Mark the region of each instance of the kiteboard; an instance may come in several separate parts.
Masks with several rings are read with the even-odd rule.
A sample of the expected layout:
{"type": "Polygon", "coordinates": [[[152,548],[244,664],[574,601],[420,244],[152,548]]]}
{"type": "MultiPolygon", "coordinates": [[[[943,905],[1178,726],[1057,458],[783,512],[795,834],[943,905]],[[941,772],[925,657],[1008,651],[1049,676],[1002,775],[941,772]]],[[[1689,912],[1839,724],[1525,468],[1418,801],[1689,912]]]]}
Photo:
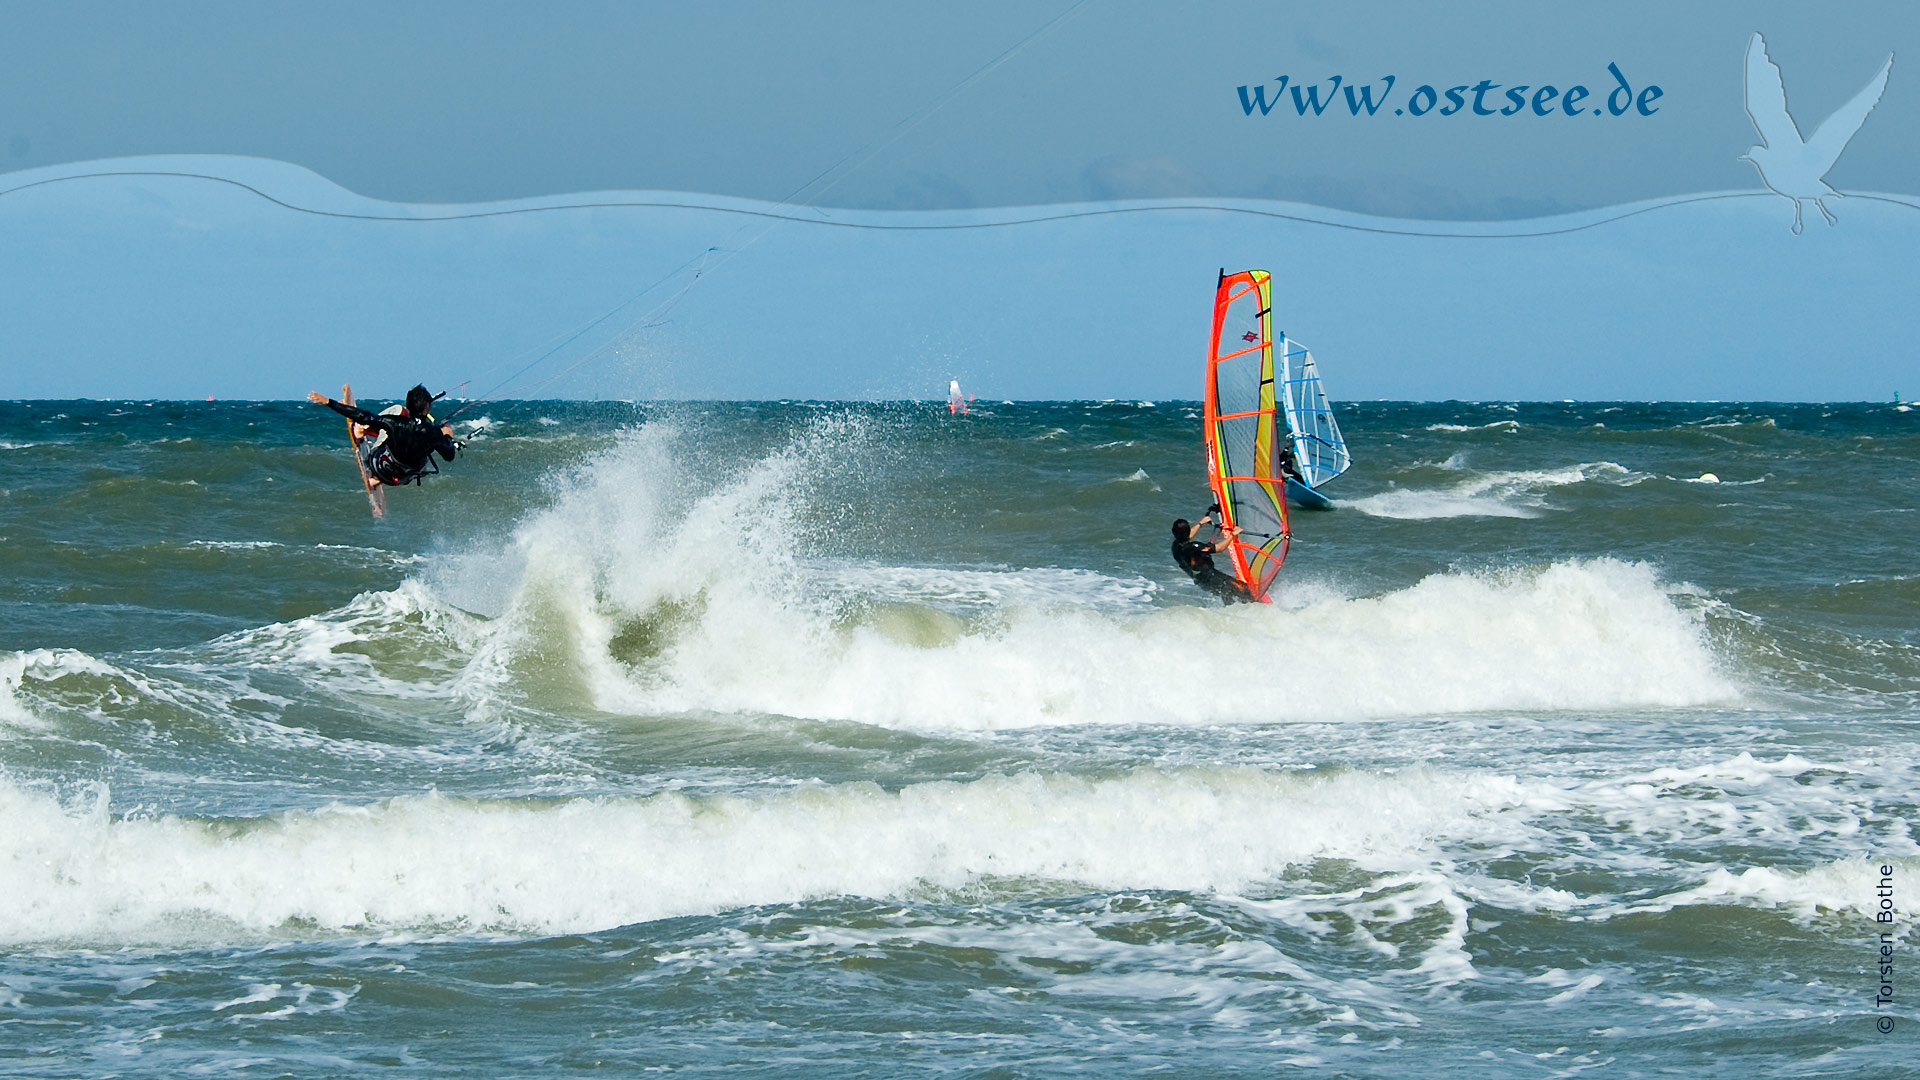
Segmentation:
{"type": "Polygon", "coordinates": [[[1287,554],[1290,538],[1286,501],[1287,480],[1278,451],[1290,434],[1277,395],[1269,274],[1264,271],[1246,271],[1229,275],[1222,270],[1217,288],[1203,399],[1203,426],[1209,483],[1220,510],[1220,524],[1241,530],[1227,548],[1235,575],[1256,601],[1271,603],[1269,592],[1287,554]]]}
{"type": "MultiPolygon", "coordinates": [[[[369,501],[372,515],[375,519],[384,517],[386,510],[384,488],[371,474],[367,468],[361,449],[363,440],[368,437],[367,429],[349,419],[347,426],[350,441],[363,486],[369,501]]],[[[355,404],[350,386],[343,385],[341,402],[350,406],[355,404]]]]}

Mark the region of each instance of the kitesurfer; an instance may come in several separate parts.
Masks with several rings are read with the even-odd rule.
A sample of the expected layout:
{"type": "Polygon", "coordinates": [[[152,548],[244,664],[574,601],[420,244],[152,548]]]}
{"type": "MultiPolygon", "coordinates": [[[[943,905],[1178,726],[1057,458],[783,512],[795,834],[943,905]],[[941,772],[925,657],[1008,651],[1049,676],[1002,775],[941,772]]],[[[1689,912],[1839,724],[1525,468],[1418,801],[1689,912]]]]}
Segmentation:
{"type": "Polygon", "coordinates": [[[359,439],[360,455],[369,475],[382,485],[397,486],[416,481],[437,468],[431,459],[434,452],[450,463],[463,444],[453,438],[451,425],[436,423],[430,412],[435,396],[423,385],[417,385],[407,393],[404,405],[395,405],[377,414],[330,398],[316,391],[308,395],[309,402],[325,405],[367,430],[379,433],[373,437],[359,439]]]}
{"type": "Polygon", "coordinates": [[[1214,507],[1196,523],[1190,523],[1185,519],[1177,519],[1172,523],[1173,543],[1171,549],[1174,560],[1197,585],[1226,604],[1251,602],[1252,598],[1245,585],[1233,577],[1222,572],[1214,566],[1212,555],[1227,550],[1239,530],[1231,526],[1220,526],[1220,535],[1211,544],[1192,538],[1196,527],[1213,523],[1214,507]]]}

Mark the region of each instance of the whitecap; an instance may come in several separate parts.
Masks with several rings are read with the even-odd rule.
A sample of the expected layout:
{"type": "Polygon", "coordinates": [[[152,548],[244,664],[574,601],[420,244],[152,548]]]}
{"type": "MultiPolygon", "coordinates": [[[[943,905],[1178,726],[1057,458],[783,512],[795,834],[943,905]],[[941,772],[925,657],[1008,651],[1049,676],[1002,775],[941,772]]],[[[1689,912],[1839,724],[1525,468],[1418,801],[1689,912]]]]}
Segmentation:
{"type": "MultiPolygon", "coordinates": [[[[1598,461],[1557,469],[1493,472],[1472,476],[1448,488],[1399,488],[1352,500],[1342,500],[1341,505],[1372,516],[1403,519],[1428,519],[1475,516],[1522,518],[1539,517],[1546,507],[1546,494],[1553,489],[1593,480],[1631,485],[1638,476],[1614,462],[1598,461]]],[[[1457,454],[1439,467],[1456,470],[1465,467],[1457,454]]]]}

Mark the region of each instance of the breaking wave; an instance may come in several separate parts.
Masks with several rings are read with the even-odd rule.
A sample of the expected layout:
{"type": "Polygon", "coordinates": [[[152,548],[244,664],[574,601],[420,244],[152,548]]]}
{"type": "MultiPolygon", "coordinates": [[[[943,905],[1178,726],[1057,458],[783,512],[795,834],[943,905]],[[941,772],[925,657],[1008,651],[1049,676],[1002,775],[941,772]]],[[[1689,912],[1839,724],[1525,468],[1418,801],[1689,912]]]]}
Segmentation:
{"type": "MultiPolygon", "coordinates": [[[[918,565],[866,554],[867,541],[842,539],[854,514],[831,482],[885,445],[856,423],[829,414],[781,445],[741,461],[706,460],[697,441],[667,422],[633,429],[559,485],[548,506],[530,513],[508,533],[430,557],[415,579],[324,613],[227,635],[183,654],[117,668],[81,654],[0,654],[0,728],[30,726],[55,712],[100,712],[102,696],[143,697],[211,717],[239,696],[268,697],[257,670],[344,701],[446,701],[482,720],[504,701],[552,714],[737,715],[840,721],[927,732],[977,732],[1056,725],[1203,725],[1381,718],[1469,712],[1665,708],[1739,703],[1744,694],[1713,645],[1696,589],[1664,582],[1651,566],[1600,557],[1497,570],[1453,570],[1380,595],[1350,595],[1325,582],[1294,580],[1273,606],[1199,607],[1199,594],[1139,576],[1048,566],[918,565]],[[1210,694],[1254,677],[1260,693],[1210,694]]],[[[1605,464],[1550,473],[1502,474],[1521,486],[1574,482],[1605,464]]]]}
{"type": "MultiPolygon", "coordinates": [[[[1602,461],[1549,470],[1502,471],[1479,474],[1443,488],[1397,488],[1350,501],[1343,500],[1338,505],[1377,517],[1401,519],[1427,519],[1473,517],[1539,518],[1547,506],[1547,495],[1556,489],[1595,479],[1618,481],[1631,473],[1617,463],[1602,461]]],[[[1442,467],[1459,468],[1454,459],[1442,467]]]]}
{"type": "MultiPolygon", "coordinates": [[[[1797,781],[1822,767],[1790,757],[1768,763],[1745,756],[1692,769],[1599,778],[1520,778],[1495,772],[1286,770],[1233,766],[1137,769],[1092,776],[1034,772],[883,788],[870,782],[812,785],[771,793],[478,800],[428,794],[243,818],[110,815],[104,785],[66,798],[0,778],[0,885],[8,899],[0,924],[4,942],[196,941],[380,932],[548,934],[591,931],[665,918],[836,897],[957,898],[1146,889],[1247,896],[1251,904],[1288,909],[1369,908],[1371,921],[1407,922],[1427,908],[1448,912],[1436,959],[1467,963],[1457,948],[1470,905],[1594,920],[1695,905],[1779,908],[1804,919],[1872,907],[1874,867],[1853,856],[1789,868],[1686,861],[1653,877],[1630,836],[1712,828],[1758,848],[1820,840],[1803,828],[1807,811],[1836,820],[1863,809],[1873,792],[1824,789],[1797,781]]],[[[1903,874],[1917,866],[1913,844],[1886,837],[1903,874]]],[[[1826,832],[1854,845],[1854,834],[1829,824],[1826,832]]]]}
{"type": "Polygon", "coordinates": [[[808,433],[716,487],[703,486],[678,456],[676,433],[657,425],[627,437],[549,508],[526,520],[507,544],[454,558],[431,579],[455,604],[497,613],[489,647],[566,663],[602,711],[640,714],[747,713],[936,730],[983,730],[1055,724],[1245,723],[1492,710],[1686,706],[1737,700],[1695,614],[1682,609],[1650,567],[1608,559],[1565,561],[1518,571],[1441,574],[1384,596],[1352,597],[1303,586],[1282,604],[1216,610],[1170,603],[1153,581],[1043,567],[985,569],[878,564],[817,543],[834,531],[803,490],[823,458],[845,454],[848,432],[808,433]],[[1195,691],[1278,669],[1300,677],[1262,680],[1262,694],[1223,695],[1196,716],[1195,691]]]}

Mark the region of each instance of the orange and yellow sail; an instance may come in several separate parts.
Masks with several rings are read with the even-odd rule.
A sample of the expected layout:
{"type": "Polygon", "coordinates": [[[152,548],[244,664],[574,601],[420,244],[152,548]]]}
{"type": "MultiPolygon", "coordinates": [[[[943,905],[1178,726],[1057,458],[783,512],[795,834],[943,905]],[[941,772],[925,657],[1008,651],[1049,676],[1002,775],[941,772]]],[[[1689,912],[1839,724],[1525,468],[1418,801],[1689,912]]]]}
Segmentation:
{"type": "Polygon", "coordinates": [[[1242,530],[1229,549],[1235,575],[1258,601],[1269,602],[1269,590],[1286,557],[1290,536],[1286,506],[1286,481],[1279,452],[1288,431],[1276,402],[1270,274],[1257,270],[1221,275],[1214,304],[1213,329],[1206,371],[1203,420],[1210,487],[1221,510],[1222,523],[1242,530]]]}

